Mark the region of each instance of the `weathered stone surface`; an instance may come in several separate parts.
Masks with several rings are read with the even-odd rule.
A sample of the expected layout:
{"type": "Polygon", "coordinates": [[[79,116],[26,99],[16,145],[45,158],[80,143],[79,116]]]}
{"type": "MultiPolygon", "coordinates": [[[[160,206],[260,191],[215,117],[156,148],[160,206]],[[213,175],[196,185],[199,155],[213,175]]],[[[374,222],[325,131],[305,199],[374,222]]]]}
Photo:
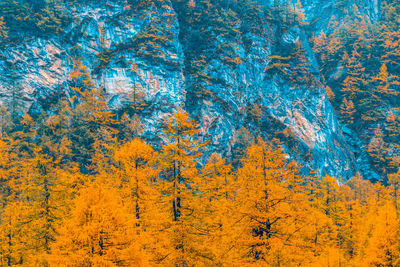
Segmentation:
{"type": "MultiPolygon", "coordinates": [[[[111,109],[122,109],[128,104],[126,95],[133,87],[142,88],[149,106],[143,117],[145,128],[145,136],[151,140],[155,140],[159,137],[162,118],[178,107],[185,106],[192,116],[200,119],[202,132],[207,138],[211,138],[211,151],[217,151],[229,156],[238,130],[243,126],[256,133],[254,123],[247,120],[246,107],[259,103],[264,114],[260,121],[267,123],[268,118],[274,118],[293,132],[304,150],[308,150],[313,156],[307,159],[295,153],[290,154],[304,166],[316,169],[322,174],[327,173],[348,178],[360,169],[353,153],[357,141],[343,135],[341,126],[322,86],[311,88],[290,85],[277,75],[271,79],[266,77],[264,71],[270,62],[270,39],[274,36],[262,37],[244,33],[241,37],[251,42],[248,50],[238,43],[234,49],[241,60],[240,64],[227,65],[217,58],[207,62],[207,74],[216,82],[206,86],[219,101],[207,99],[193,105],[187,102],[187,84],[191,81],[191,77],[184,74],[184,55],[182,45],[179,39],[180,28],[178,16],[169,0],[160,8],[154,9],[152,14],[136,14],[128,17],[123,5],[116,1],[99,2],[93,1],[73,7],[68,7],[72,15],[77,18],[67,29],[65,34],[47,39],[28,39],[17,45],[7,46],[0,51],[0,101],[10,101],[10,79],[11,65],[18,78],[18,85],[24,96],[25,111],[38,112],[43,109],[62,92],[68,94],[69,74],[73,67],[73,59],[78,55],[83,59],[83,63],[91,69],[93,78],[97,85],[104,87],[109,96],[111,109]],[[158,24],[171,36],[171,42],[162,49],[162,60],[154,62],[143,56],[138,55],[136,47],[129,47],[130,41],[157,19],[158,24]],[[101,65],[99,53],[106,50],[114,52],[107,64],[101,65]]],[[[332,7],[332,1],[317,1],[307,0],[302,2],[309,21],[322,17],[314,26],[315,31],[325,30],[327,19],[338,12],[332,7]]],[[[318,79],[318,67],[313,53],[308,44],[305,34],[298,28],[291,28],[280,37],[283,43],[303,42],[307,56],[312,65],[312,72],[318,79]]],[[[365,11],[375,20],[379,13],[377,1],[365,1],[365,11]]],[[[268,6],[274,1],[259,1],[268,6]]],[[[217,39],[221,44],[228,41],[221,38],[217,39]]],[[[266,133],[257,133],[267,137],[266,133]]]]}

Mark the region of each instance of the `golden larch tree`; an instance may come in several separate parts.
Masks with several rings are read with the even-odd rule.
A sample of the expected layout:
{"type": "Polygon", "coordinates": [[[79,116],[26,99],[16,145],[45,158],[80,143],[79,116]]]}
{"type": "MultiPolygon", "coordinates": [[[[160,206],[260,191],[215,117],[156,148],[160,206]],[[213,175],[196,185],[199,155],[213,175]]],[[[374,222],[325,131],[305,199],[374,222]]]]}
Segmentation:
{"type": "Polygon", "coordinates": [[[166,143],[161,150],[159,161],[160,175],[164,178],[161,182],[161,191],[164,197],[165,201],[162,202],[170,212],[168,217],[169,221],[168,230],[171,248],[168,255],[161,264],[178,265],[187,265],[198,264],[210,261],[201,249],[202,236],[201,220],[196,213],[198,208],[195,200],[197,196],[198,187],[200,176],[197,166],[201,155],[201,150],[205,143],[198,138],[199,131],[195,122],[189,118],[189,114],[181,109],[180,109],[171,116],[165,119],[165,126],[164,133],[167,138],[166,143]]]}
{"type": "Polygon", "coordinates": [[[72,209],[71,216],[66,218],[59,230],[59,235],[56,241],[52,246],[52,254],[48,256],[49,263],[58,266],[148,266],[146,253],[142,249],[140,245],[140,240],[134,230],[135,219],[126,209],[119,194],[115,189],[109,188],[103,184],[92,183],[85,188],[81,189],[72,209]]]}

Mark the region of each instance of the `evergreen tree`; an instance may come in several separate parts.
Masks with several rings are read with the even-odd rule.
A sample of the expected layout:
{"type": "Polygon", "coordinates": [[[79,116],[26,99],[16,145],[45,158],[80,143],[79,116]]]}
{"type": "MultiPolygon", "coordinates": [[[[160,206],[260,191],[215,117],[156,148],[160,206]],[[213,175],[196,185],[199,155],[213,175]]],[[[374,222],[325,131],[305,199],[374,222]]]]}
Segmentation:
{"type": "Polygon", "coordinates": [[[387,146],[383,139],[384,135],[379,124],[378,124],[374,132],[374,135],[369,144],[367,150],[370,156],[375,167],[378,169],[382,168],[386,162],[387,158],[387,146]]]}
{"type": "Polygon", "coordinates": [[[352,100],[348,101],[347,100],[346,98],[343,98],[343,102],[341,106],[341,112],[342,118],[341,118],[343,122],[350,125],[354,123],[354,119],[355,109],[352,100]]]}
{"type": "Polygon", "coordinates": [[[379,206],[371,216],[375,217],[370,239],[367,246],[365,255],[364,264],[371,266],[394,266],[398,265],[400,259],[399,242],[399,221],[394,207],[389,201],[385,201],[383,205],[379,206]]]}
{"type": "Polygon", "coordinates": [[[159,166],[164,180],[162,183],[162,190],[165,200],[166,208],[170,211],[168,231],[171,245],[170,254],[165,260],[168,264],[177,265],[191,265],[195,263],[209,263],[209,260],[202,250],[200,235],[204,234],[201,230],[201,222],[197,216],[196,212],[198,208],[195,200],[198,188],[200,176],[196,165],[201,155],[200,149],[205,145],[197,136],[199,132],[194,121],[189,119],[189,114],[180,109],[175,113],[166,119],[164,133],[166,134],[168,142],[164,145],[160,154],[159,166]]]}
{"type": "Polygon", "coordinates": [[[136,232],[131,228],[134,224],[134,219],[122,204],[122,200],[117,192],[101,184],[91,184],[82,189],[75,201],[70,218],[66,218],[58,230],[60,234],[56,241],[52,246],[52,254],[48,256],[48,260],[51,264],[67,266],[143,266],[148,265],[148,259],[145,252],[141,248],[140,244],[141,240],[137,238],[136,232]]]}
{"type": "Polygon", "coordinates": [[[342,91],[344,96],[351,100],[355,99],[360,93],[362,88],[365,83],[364,74],[365,69],[360,63],[359,58],[360,54],[354,49],[350,58],[347,54],[344,55],[343,60],[344,66],[347,72],[347,75],[343,83],[342,91]]]}
{"type": "MultiPolygon", "coordinates": [[[[75,62],[74,69],[70,75],[72,79],[72,88],[75,94],[71,99],[73,107],[70,116],[71,120],[68,133],[68,139],[71,143],[71,147],[72,159],[80,164],[81,169],[86,172],[89,171],[88,167],[93,158],[97,156],[108,158],[110,153],[109,148],[115,141],[115,137],[118,133],[117,128],[118,122],[114,119],[115,115],[109,110],[106,100],[106,96],[102,88],[96,88],[90,76],[89,69],[79,60],[75,62]]],[[[96,171],[97,166],[92,166],[91,171],[96,171]]]]}
{"type": "Polygon", "coordinates": [[[389,75],[387,68],[385,64],[382,64],[381,68],[380,66],[380,71],[377,77],[373,77],[373,81],[376,81],[377,85],[374,89],[375,93],[376,93],[384,97],[389,99],[396,96],[400,93],[399,91],[395,89],[395,85],[396,86],[400,85],[399,76],[389,75]]]}
{"type": "Polygon", "coordinates": [[[236,195],[238,191],[238,187],[230,165],[226,164],[224,159],[219,155],[214,153],[210,156],[202,171],[201,180],[199,184],[198,197],[196,201],[197,210],[202,229],[207,235],[205,236],[202,250],[207,252],[209,258],[211,259],[212,265],[221,266],[229,266],[241,263],[241,254],[237,247],[238,245],[237,241],[240,235],[240,227],[238,221],[240,221],[240,216],[238,216],[236,205],[237,203],[236,195]]]}
{"type": "Polygon", "coordinates": [[[4,21],[4,17],[0,17],[0,44],[1,44],[5,43],[7,38],[8,38],[8,32],[7,27],[4,21]]]}
{"type": "Polygon", "coordinates": [[[257,145],[250,146],[243,161],[243,166],[238,172],[238,211],[241,217],[240,223],[242,227],[240,241],[240,251],[246,262],[261,265],[271,264],[276,265],[289,265],[308,260],[306,255],[311,251],[304,250],[301,255],[297,252],[304,245],[299,233],[305,224],[304,212],[306,208],[302,182],[297,170],[297,166],[286,162],[284,156],[281,151],[272,145],[259,140],[257,145]]]}

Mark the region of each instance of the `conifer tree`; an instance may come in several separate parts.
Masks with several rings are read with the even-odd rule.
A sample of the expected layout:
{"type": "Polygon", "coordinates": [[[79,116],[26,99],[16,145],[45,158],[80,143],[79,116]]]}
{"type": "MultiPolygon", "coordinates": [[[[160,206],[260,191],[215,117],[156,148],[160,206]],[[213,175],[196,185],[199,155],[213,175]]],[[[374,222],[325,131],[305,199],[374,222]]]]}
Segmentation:
{"type": "MultiPolygon", "coordinates": [[[[68,139],[71,143],[71,152],[74,160],[80,164],[81,169],[87,172],[93,157],[102,157],[109,158],[110,151],[108,146],[112,146],[115,142],[115,137],[118,132],[116,128],[118,123],[115,119],[113,114],[108,108],[106,100],[106,96],[102,88],[96,88],[90,76],[88,68],[79,60],[75,62],[74,68],[70,75],[72,79],[72,88],[75,94],[72,98],[72,102],[73,108],[71,112],[71,120],[68,139]]],[[[93,166],[91,171],[95,171],[98,166],[93,166]]]]}
{"type": "Polygon", "coordinates": [[[50,253],[50,248],[51,244],[55,239],[57,234],[56,229],[59,224],[59,220],[68,213],[68,204],[70,197],[68,193],[73,192],[71,187],[75,184],[74,180],[56,166],[57,163],[48,158],[37,151],[34,156],[26,165],[24,171],[25,175],[21,177],[22,181],[19,188],[21,201],[27,206],[28,211],[22,219],[29,229],[29,235],[30,239],[27,245],[27,255],[31,256],[27,260],[32,263],[36,261],[42,261],[44,256],[50,253]]]}
{"type": "Polygon", "coordinates": [[[16,155],[10,151],[11,147],[10,142],[13,141],[8,138],[2,138],[0,141],[0,210],[6,205],[7,199],[11,193],[9,192],[11,191],[9,181],[10,179],[14,178],[15,172],[15,167],[18,165],[16,155]]]}
{"type": "MultiPolygon", "coordinates": [[[[2,241],[6,242],[6,246],[8,251],[7,261],[27,265],[46,264],[45,258],[50,252],[51,243],[55,240],[57,233],[55,229],[59,224],[59,220],[68,213],[68,203],[76,183],[75,179],[68,177],[67,173],[56,167],[57,163],[53,161],[45,155],[41,154],[36,148],[33,157],[14,162],[15,167],[11,170],[8,170],[9,176],[7,183],[10,191],[7,200],[7,204],[2,219],[6,224],[2,225],[2,241]]],[[[76,178],[80,176],[75,175],[76,178]]]]}
{"type": "Polygon", "coordinates": [[[375,88],[374,87],[374,92],[382,96],[382,97],[389,98],[397,96],[400,92],[400,91],[395,89],[395,87],[400,85],[399,77],[397,76],[391,75],[389,74],[385,63],[384,65],[384,62],[380,68],[379,73],[377,77],[373,77],[372,80],[376,82],[377,84],[375,88]]]}
{"type": "Polygon", "coordinates": [[[151,161],[155,161],[155,153],[151,146],[147,145],[141,139],[133,139],[133,140],[125,144],[115,152],[115,160],[119,163],[117,171],[121,177],[122,188],[124,196],[132,199],[133,208],[132,206],[133,213],[138,221],[140,220],[144,208],[143,200],[150,197],[153,193],[151,189],[151,183],[155,176],[155,172],[151,165],[151,161]]]}
{"type": "Polygon", "coordinates": [[[58,160],[60,165],[66,169],[74,166],[77,162],[72,162],[72,156],[73,158],[72,149],[73,145],[70,139],[71,121],[71,117],[73,113],[72,109],[66,99],[61,99],[54,108],[55,114],[50,116],[45,116],[44,121],[42,127],[42,132],[40,135],[41,143],[41,147],[50,155],[54,158],[58,160]]]}
{"type": "Polygon", "coordinates": [[[395,141],[399,140],[400,134],[400,117],[392,111],[389,111],[386,118],[386,125],[385,129],[387,132],[388,139],[394,142],[397,142],[395,141]]]}
{"type": "Polygon", "coordinates": [[[156,263],[165,257],[168,253],[167,249],[169,245],[167,241],[168,237],[162,229],[169,223],[167,211],[162,203],[161,186],[157,183],[156,178],[155,162],[157,154],[150,145],[139,139],[135,138],[122,146],[115,152],[114,158],[118,164],[115,170],[117,177],[116,185],[122,196],[125,199],[124,204],[128,212],[133,215],[134,221],[132,226],[138,236],[142,241],[138,246],[146,247],[146,251],[151,251],[151,262],[156,263]]]}
{"type": "Polygon", "coordinates": [[[342,61],[347,72],[347,75],[343,83],[342,91],[345,97],[349,100],[353,100],[360,94],[362,87],[365,83],[364,74],[365,68],[361,64],[359,59],[360,57],[359,53],[354,49],[350,58],[347,54],[344,54],[342,61]]]}
{"type": "Polygon", "coordinates": [[[252,145],[254,144],[254,138],[250,132],[245,127],[241,127],[238,131],[235,137],[236,141],[233,145],[232,148],[232,158],[233,166],[236,166],[242,163],[239,161],[245,156],[247,148],[252,145]]]}
{"type": "Polygon", "coordinates": [[[331,88],[328,86],[326,86],[325,90],[328,97],[329,101],[333,102],[335,99],[335,95],[331,88]]]}
{"type": "Polygon", "coordinates": [[[292,67],[292,71],[290,75],[291,80],[295,83],[304,84],[311,86],[313,81],[313,77],[310,73],[311,67],[311,65],[306,56],[306,52],[303,46],[302,42],[298,41],[300,42],[296,42],[293,54],[292,59],[294,66],[292,67]]]}
{"type": "Polygon", "coordinates": [[[354,123],[354,118],[355,110],[354,105],[352,100],[348,101],[347,100],[346,98],[343,98],[343,102],[340,108],[341,108],[342,121],[350,125],[354,123]]]}
{"type": "Polygon", "coordinates": [[[369,155],[372,159],[374,166],[378,169],[382,168],[387,159],[387,148],[386,144],[383,139],[384,135],[382,131],[381,126],[378,124],[374,132],[374,135],[369,144],[367,150],[369,155]]]}
{"type": "Polygon", "coordinates": [[[388,182],[390,185],[390,193],[393,199],[394,206],[397,214],[399,215],[400,210],[399,209],[400,187],[400,167],[397,172],[398,173],[395,173],[388,175],[388,182]]]}
{"type": "Polygon", "coordinates": [[[257,145],[250,146],[243,161],[243,166],[238,173],[238,211],[241,217],[240,223],[244,229],[239,232],[243,233],[240,239],[242,256],[247,263],[256,263],[260,265],[270,264],[275,265],[289,265],[308,260],[306,255],[311,251],[303,251],[302,254],[298,254],[303,241],[300,237],[300,230],[304,227],[305,219],[303,212],[306,208],[304,190],[301,185],[302,181],[298,174],[296,165],[287,163],[281,151],[272,145],[259,140],[257,145]]]}
{"type": "Polygon", "coordinates": [[[0,17],[0,44],[5,43],[5,42],[8,37],[8,32],[6,24],[4,21],[4,17],[0,17]]]}
{"type": "Polygon", "coordinates": [[[21,264],[26,257],[27,229],[23,219],[26,218],[27,207],[23,201],[16,199],[15,185],[16,185],[15,179],[18,179],[18,168],[20,163],[15,154],[11,152],[11,144],[12,140],[8,140],[5,138],[0,141],[0,168],[1,190],[1,211],[0,238],[0,261],[3,266],[11,266],[21,264]]]}
{"type": "Polygon", "coordinates": [[[383,24],[381,29],[380,35],[378,39],[380,47],[383,52],[381,58],[385,64],[393,66],[394,73],[398,73],[399,68],[398,64],[400,57],[400,51],[399,47],[400,43],[400,33],[398,21],[398,15],[398,11],[396,11],[396,6],[398,9],[398,3],[391,5],[387,5],[388,8],[383,12],[387,16],[393,16],[397,17],[397,18],[387,19],[383,24]],[[388,9],[389,9],[392,14],[388,15],[388,9]]]}
{"type": "MultiPolygon", "coordinates": [[[[349,218],[343,200],[343,193],[339,185],[337,180],[332,176],[326,175],[320,180],[315,189],[315,194],[316,198],[315,203],[315,207],[326,215],[332,223],[330,224],[328,229],[331,233],[332,239],[336,241],[336,248],[342,249],[342,252],[336,251],[340,256],[343,252],[343,248],[345,250],[351,246],[351,233],[349,227],[349,218]]],[[[335,248],[334,246],[329,249],[335,248]]]]}
{"type": "Polygon", "coordinates": [[[48,257],[48,261],[52,264],[60,266],[148,266],[148,259],[145,252],[141,249],[141,241],[133,230],[134,220],[133,216],[123,206],[121,197],[116,191],[109,188],[103,184],[91,184],[83,188],[74,202],[74,206],[72,210],[71,217],[65,219],[62,225],[58,230],[60,234],[56,241],[52,246],[52,254],[48,257]]]}
{"type": "Polygon", "coordinates": [[[328,60],[330,60],[330,57],[328,57],[327,49],[328,47],[328,43],[329,41],[327,36],[323,30],[320,31],[319,35],[313,37],[312,42],[313,46],[313,50],[316,54],[316,56],[319,62],[318,61],[321,73],[325,73],[328,67],[329,68],[330,66],[328,60]]]}
{"type": "Polygon", "coordinates": [[[296,13],[296,19],[299,25],[302,26],[307,25],[306,17],[305,16],[305,12],[303,8],[302,4],[300,0],[297,0],[296,4],[295,5],[294,10],[296,13]]]}
{"type": "Polygon", "coordinates": [[[385,201],[382,205],[377,208],[374,213],[369,215],[374,216],[374,222],[372,228],[371,235],[366,250],[364,262],[367,266],[394,266],[398,265],[400,259],[399,242],[399,220],[394,207],[390,201],[385,201]]]}
{"type": "Polygon", "coordinates": [[[204,237],[204,247],[203,251],[207,251],[211,260],[213,265],[228,266],[238,264],[241,260],[241,254],[235,246],[238,246],[237,240],[241,229],[238,222],[240,218],[237,213],[236,203],[236,196],[238,189],[235,177],[232,172],[231,168],[219,154],[213,153],[210,157],[202,170],[201,179],[199,185],[198,196],[196,204],[198,208],[198,215],[203,231],[208,234],[204,237]]]}
{"type": "Polygon", "coordinates": [[[174,265],[190,265],[195,263],[209,262],[209,260],[200,248],[202,248],[199,237],[202,233],[199,219],[196,215],[197,208],[195,200],[200,177],[196,164],[201,155],[200,152],[205,143],[198,139],[198,130],[194,121],[190,119],[188,114],[180,108],[176,113],[165,119],[165,127],[164,132],[168,139],[167,143],[163,146],[160,156],[159,164],[161,175],[165,178],[162,182],[162,191],[165,199],[166,209],[170,210],[169,219],[169,231],[171,247],[169,256],[165,258],[165,262],[174,265]]]}
{"type": "Polygon", "coordinates": [[[29,114],[25,114],[21,119],[22,120],[18,123],[19,125],[18,130],[11,133],[11,137],[13,140],[11,144],[15,153],[17,153],[20,159],[30,159],[34,155],[34,151],[37,147],[37,144],[33,141],[37,135],[36,128],[36,122],[29,114]]]}
{"type": "Polygon", "coordinates": [[[29,211],[27,205],[23,202],[18,200],[8,203],[7,206],[2,210],[0,232],[0,263],[4,266],[9,266],[22,265],[26,263],[26,259],[29,254],[28,249],[29,245],[30,231],[26,224],[26,216],[29,211]]]}

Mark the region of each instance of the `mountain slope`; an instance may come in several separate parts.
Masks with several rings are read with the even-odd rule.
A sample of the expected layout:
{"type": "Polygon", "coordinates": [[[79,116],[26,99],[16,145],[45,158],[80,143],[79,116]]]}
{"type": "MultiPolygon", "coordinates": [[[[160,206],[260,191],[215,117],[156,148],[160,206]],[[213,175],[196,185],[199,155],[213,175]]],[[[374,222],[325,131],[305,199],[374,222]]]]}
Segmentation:
{"type": "MultiPolygon", "coordinates": [[[[267,139],[278,138],[283,142],[286,152],[304,166],[305,171],[314,169],[321,174],[326,173],[347,179],[359,171],[363,172],[370,168],[368,162],[356,160],[352,151],[356,146],[353,139],[344,137],[342,125],[326,94],[324,82],[321,78],[317,61],[308,39],[314,32],[328,31],[329,17],[341,15],[339,4],[334,1],[303,1],[303,6],[278,4],[271,1],[259,1],[260,6],[248,1],[162,1],[90,1],[79,3],[69,2],[59,3],[69,20],[55,33],[45,35],[33,33],[24,29],[9,33],[9,42],[3,45],[0,52],[0,85],[1,99],[4,104],[18,102],[24,111],[36,116],[44,111],[51,114],[53,104],[63,97],[73,96],[71,73],[80,61],[90,70],[93,81],[107,93],[109,106],[119,115],[125,112],[132,117],[136,112],[142,120],[144,128],[143,136],[156,144],[162,142],[163,136],[159,134],[163,117],[180,107],[184,107],[200,123],[203,137],[210,140],[210,153],[217,151],[234,161],[239,157],[235,148],[240,145],[241,134],[246,133],[252,138],[259,136],[267,139]],[[140,93],[145,109],[131,110],[131,96],[140,93]]],[[[377,1],[360,1],[358,5],[361,11],[373,21],[378,15],[377,1]]]]}

